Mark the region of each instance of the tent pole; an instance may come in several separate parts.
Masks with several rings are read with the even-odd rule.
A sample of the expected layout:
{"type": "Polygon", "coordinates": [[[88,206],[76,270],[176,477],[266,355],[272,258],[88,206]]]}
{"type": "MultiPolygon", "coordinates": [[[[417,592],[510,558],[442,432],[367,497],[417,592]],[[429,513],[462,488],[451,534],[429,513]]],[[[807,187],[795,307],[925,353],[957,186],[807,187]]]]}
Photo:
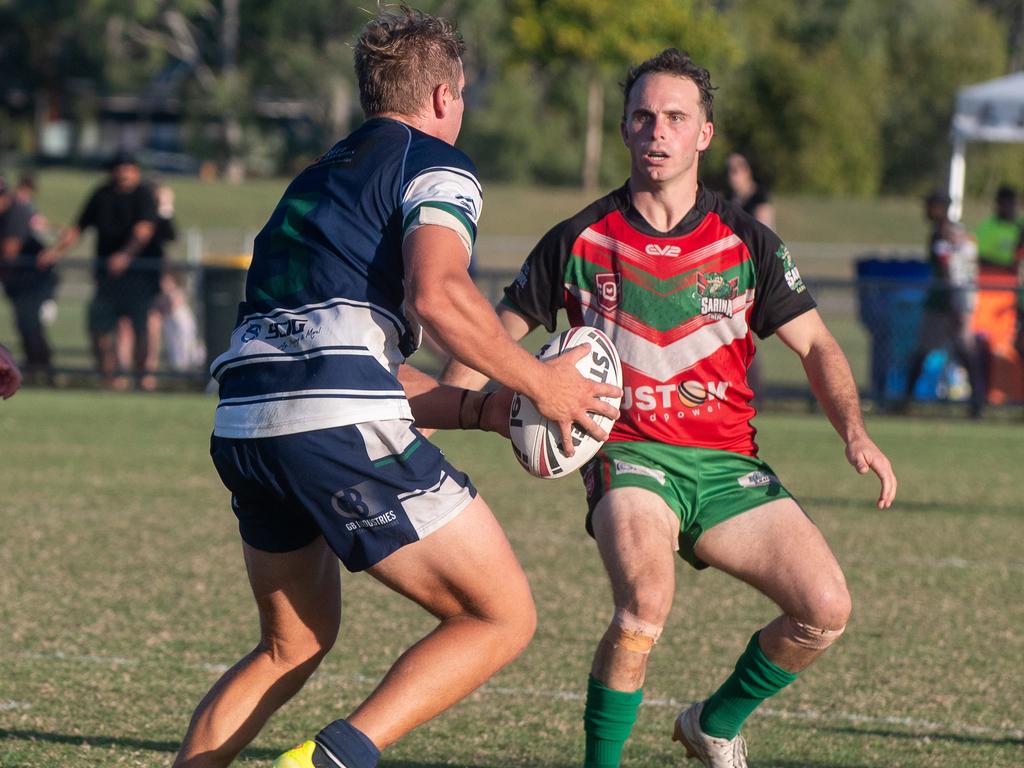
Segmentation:
{"type": "Polygon", "coordinates": [[[951,201],[949,209],[949,218],[955,222],[959,222],[962,216],[963,200],[965,181],[965,157],[966,141],[963,135],[957,131],[954,131],[952,137],[953,148],[950,162],[949,177],[949,186],[948,190],[951,201]]]}

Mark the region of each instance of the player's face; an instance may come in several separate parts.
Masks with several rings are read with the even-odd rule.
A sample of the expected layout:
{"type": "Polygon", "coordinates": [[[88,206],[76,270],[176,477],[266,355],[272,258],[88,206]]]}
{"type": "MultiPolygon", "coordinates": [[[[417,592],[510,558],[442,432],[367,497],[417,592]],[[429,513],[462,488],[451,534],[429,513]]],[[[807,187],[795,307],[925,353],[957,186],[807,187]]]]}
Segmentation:
{"type": "Polygon", "coordinates": [[[709,146],[714,126],[704,119],[698,86],[689,79],[665,73],[651,73],[641,77],[632,88],[621,128],[624,141],[631,155],[633,177],[639,181],[648,181],[660,185],[692,175],[695,183],[698,154],[709,146]]]}

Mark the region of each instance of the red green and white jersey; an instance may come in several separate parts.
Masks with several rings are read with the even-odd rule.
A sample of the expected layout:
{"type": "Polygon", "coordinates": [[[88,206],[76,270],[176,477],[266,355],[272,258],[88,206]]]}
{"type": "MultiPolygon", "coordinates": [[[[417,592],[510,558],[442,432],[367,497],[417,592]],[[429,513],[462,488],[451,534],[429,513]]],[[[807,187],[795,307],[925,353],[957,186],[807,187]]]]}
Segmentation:
{"type": "Polygon", "coordinates": [[[632,205],[627,185],[600,199],[548,232],[531,252],[514,282],[506,288],[504,302],[524,317],[555,331],[558,310],[565,307],[570,324],[596,326],[614,340],[622,361],[624,397],[610,441],[652,441],[755,455],[752,397],[746,374],[756,352],[751,332],[764,339],[781,326],[815,306],[785,245],[772,231],[734,205],[700,185],[694,208],[671,232],[656,231],[632,205]]]}

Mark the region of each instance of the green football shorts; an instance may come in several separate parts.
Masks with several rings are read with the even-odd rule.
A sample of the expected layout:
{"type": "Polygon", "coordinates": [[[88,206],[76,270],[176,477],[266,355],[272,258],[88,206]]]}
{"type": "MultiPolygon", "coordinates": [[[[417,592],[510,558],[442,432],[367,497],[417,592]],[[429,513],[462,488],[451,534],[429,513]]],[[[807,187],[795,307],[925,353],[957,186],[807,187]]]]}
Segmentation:
{"type": "Polygon", "coordinates": [[[599,501],[610,490],[629,487],[643,488],[660,496],[680,519],[679,555],[699,570],[708,566],[694,554],[694,548],[703,532],[722,522],[768,502],[783,498],[792,498],[768,464],[757,458],[733,452],[691,447],[683,447],[651,442],[615,442],[606,444],[582,470],[588,500],[587,531],[593,536],[591,517],[599,501]]]}

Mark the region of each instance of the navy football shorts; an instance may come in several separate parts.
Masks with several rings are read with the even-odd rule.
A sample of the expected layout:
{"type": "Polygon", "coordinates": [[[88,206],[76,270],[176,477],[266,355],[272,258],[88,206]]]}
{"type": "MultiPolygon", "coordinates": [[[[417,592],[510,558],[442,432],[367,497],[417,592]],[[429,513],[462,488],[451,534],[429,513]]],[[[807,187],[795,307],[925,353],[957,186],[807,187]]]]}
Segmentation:
{"type": "Polygon", "coordinates": [[[358,424],[288,435],[255,439],[211,438],[211,456],[222,480],[232,494],[231,505],[238,519],[241,538],[255,549],[271,552],[288,552],[304,547],[321,534],[349,571],[360,571],[369,568],[403,546],[423,538],[455,517],[477,494],[468,476],[451,466],[440,451],[406,421],[396,420],[358,424]]]}

